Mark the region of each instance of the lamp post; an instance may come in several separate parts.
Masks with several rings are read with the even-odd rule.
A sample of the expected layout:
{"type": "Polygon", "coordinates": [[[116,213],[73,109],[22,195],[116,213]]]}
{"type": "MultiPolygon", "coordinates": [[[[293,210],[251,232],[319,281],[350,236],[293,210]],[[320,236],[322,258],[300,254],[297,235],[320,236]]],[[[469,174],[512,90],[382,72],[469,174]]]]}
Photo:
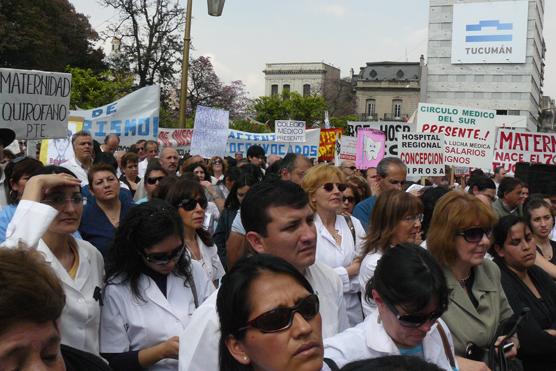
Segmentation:
{"type": "MultiPolygon", "coordinates": [[[[186,20],[184,36],[184,43],[182,67],[181,80],[180,105],[179,108],[179,128],[185,128],[185,115],[187,95],[187,88],[189,64],[189,56],[191,37],[190,33],[191,29],[192,0],[187,0],[186,15],[186,20]]],[[[225,0],[207,0],[208,10],[208,14],[212,16],[221,16],[223,9],[225,0]]]]}

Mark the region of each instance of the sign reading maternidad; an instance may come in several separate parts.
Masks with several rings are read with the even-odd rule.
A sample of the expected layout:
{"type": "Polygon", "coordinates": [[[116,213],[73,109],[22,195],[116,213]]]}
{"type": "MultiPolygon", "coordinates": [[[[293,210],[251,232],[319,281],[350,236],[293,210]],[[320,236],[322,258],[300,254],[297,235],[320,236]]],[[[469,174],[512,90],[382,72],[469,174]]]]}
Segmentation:
{"type": "Polygon", "coordinates": [[[526,59],[528,12],[528,1],[500,1],[490,2],[457,3],[453,7],[452,49],[451,58],[451,64],[457,64],[504,63],[525,63],[526,59]]]}

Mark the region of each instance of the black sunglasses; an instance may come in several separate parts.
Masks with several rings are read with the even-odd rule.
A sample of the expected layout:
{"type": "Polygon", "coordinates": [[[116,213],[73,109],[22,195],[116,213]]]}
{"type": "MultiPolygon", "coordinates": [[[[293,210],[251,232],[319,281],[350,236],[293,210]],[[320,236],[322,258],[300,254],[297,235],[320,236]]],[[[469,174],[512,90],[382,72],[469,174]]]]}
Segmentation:
{"type": "Polygon", "coordinates": [[[165,177],[159,176],[161,177],[149,177],[147,178],[147,182],[149,185],[153,185],[157,183],[165,177]]]}
{"type": "Polygon", "coordinates": [[[385,301],[385,303],[389,309],[396,317],[400,324],[405,327],[414,328],[420,327],[429,321],[434,322],[443,315],[446,309],[444,306],[428,314],[415,314],[401,315],[395,306],[385,301]]]}
{"type": "Polygon", "coordinates": [[[352,196],[343,196],[343,202],[349,201],[347,202],[352,203],[354,203],[355,202],[355,198],[352,196]]]}
{"type": "Polygon", "coordinates": [[[206,209],[208,202],[206,198],[202,197],[198,199],[186,199],[182,201],[178,204],[178,207],[180,207],[187,211],[191,211],[195,209],[198,203],[200,205],[202,209],[206,209]]]}
{"type": "Polygon", "coordinates": [[[347,185],[343,183],[337,183],[327,182],[329,183],[324,183],[322,186],[326,192],[332,192],[334,188],[335,185],[339,191],[342,192],[347,188],[347,185]]]}
{"type": "Polygon", "coordinates": [[[185,250],[184,246],[180,244],[180,245],[173,250],[169,254],[163,253],[144,254],[146,253],[141,252],[141,254],[147,262],[157,265],[167,265],[171,261],[176,262],[180,260],[185,250]]]}
{"type": "Polygon", "coordinates": [[[276,308],[262,314],[254,319],[247,322],[247,325],[239,329],[238,332],[242,332],[250,328],[255,328],[264,333],[269,333],[281,331],[289,328],[292,324],[294,315],[297,311],[305,320],[312,320],[319,312],[319,300],[317,294],[312,294],[302,299],[296,306],[289,308],[276,308]]]}
{"type": "Polygon", "coordinates": [[[491,239],[492,235],[492,229],[485,229],[478,227],[474,227],[476,228],[471,228],[455,234],[461,237],[462,235],[466,242],[473,243],[477,243],[481,241],[484,235],[488,236],[486,237],[490,239],[491,239]]]}

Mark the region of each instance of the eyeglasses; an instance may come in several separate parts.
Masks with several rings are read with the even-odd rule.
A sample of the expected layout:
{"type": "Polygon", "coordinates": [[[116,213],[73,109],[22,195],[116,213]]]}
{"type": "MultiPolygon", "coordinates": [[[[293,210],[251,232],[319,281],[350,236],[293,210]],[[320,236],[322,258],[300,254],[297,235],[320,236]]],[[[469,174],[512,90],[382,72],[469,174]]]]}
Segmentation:
{"type": "Polygon", "coordinates": [[[348,203],[353,203],[355,202],[355,198],[352,196],[343,196],[343,201],[345,204],[346,200],[348,203]]]}
{"type": "Polygon", "coordinates": [[[492,236],[492,229],[485,229],[478,227],[474,227],[476,228],[471,228],[455,234],[458,236],[463,236],[463,237],[467,242],[472,243],[477,243],[481,241],[484,235],[486,235],[489,240],[492,236]]]}
{"type": "Polygon", "coordinates": [[[161,177],[149,177],[147,178],[147,182],[149,185],[153,185],[159,182],[165,177],[159,176],[161,177]]]}
{"type": "Polygon", "coordinates": [[[75,206],[79,205],[83,205],[84,197],[80,194],[75,194],[71,196],[66,198],[65,195],[61,194],[57,195],[55,194],[46,199],[41,202],[46,204],[58,209],[64,206],[68,201],[75,206]]]}
{"type": "Polygon", "coordinates": [[[418,221],[421,223],[423,222],[424,216],[423,214],[419,214],[415,215],[411,215],[403,217],[403,221],[414,223],[418,221]]]}
{"type": "Polygon", "coordinates": [[[326,192],[332,192],[334,188],[335,185],[339,191],[342,192],[347,188],[347,185],[343,183],[333,183],[329,182],[322,185],[322,186],[326,192]]]}
{"type": "Polygon", "coordinates": [[[389,309],[396,317],[400,324],[405,327],[414,328],[420,327],[428,322],[434,322],[443,315],[446,309],[444,306],[428,314],[413,314],[401,315],[395,306],[385,301],[385,303],[389,309]]]}
{"type": "Polygon", "coordinates": [[[200,205],[202,209],[206,209],[208,202],[206,198],[202,197],[198,199],[186,199],[180,202],[178,206],[182,208],[186,211],[191,211],[195,209],[198,203],[200,205]]]}
{"type": "Polygon", "coordinates": [[[212,161],[213,166],[214,165],[218,164],[222,164],[222,161],[220,160],[216,160],[212,161]]]}
{"type": "Polygon", "coordinates": [[[254,319],[247,322],[247,325],[239,329],[238,332],[242,332],[250,328],[255,328],[264,333],[269,333],[281,331],[290,328],[293,322],[293,315],[297,312],[306,320],[312,320],[319,312],[319,302],[317,294],[312,294],[306,297],[293,307],[289,308],[276,308],[262,314],[254,319]]]}
{"type": "Polygon", "coordinates": [[[146,254],[142,252],[140,253],[144,258],[148,262],[157,265],[167,265],[171,261],[176,262],[180,260],[185,250],[185,248],[181,244],[173,250],[169,254],[164,253],[160,253],[146,254]]]}

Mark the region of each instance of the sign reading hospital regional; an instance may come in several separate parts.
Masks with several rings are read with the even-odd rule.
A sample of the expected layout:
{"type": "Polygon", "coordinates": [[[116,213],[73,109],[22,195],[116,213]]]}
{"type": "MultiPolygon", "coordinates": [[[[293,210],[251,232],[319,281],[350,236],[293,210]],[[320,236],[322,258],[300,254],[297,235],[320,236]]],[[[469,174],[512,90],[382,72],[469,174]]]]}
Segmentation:
{"type": "Polygon", "coordinates": [[[406,133],[399,133],[398,146],[399,157],[407,167],[407,175],[430,176],[443,176],[445,171],[444,160],[444,139],[442,134],[406,133]]]}
{"type": "Polygon", "coordinates": [[[228,137],[229,121],[229,111],[213,108],[201,106],[197,106],[195,117],[193,134],[191,140],[191,154],[195,155],[199,155],[205,158],[211,158],[215,156],[225,157],[225,149],[228,137]]]}
{"type": "Polygon", "coordinates": [[[0,68],[0,127],[14,129],[17,139],[35,139],[62,138],[66,137],[71,87],[71,74],[26,70],[8,69],[0,68]]]}
{"type": "Polygon", "coordinates": [[[305,121],[280,120],[275,120],[275,127],[276,141],[281,142],[290,142],[301,143],[305,142],[305,121]]]}
{"type": "Polygon", "coordinates": [[[528,16],[528,1],[491,1],[487,2],[459,3],[453,5],[452,51],[451,64],[463,64],[470,63],[474,64],[489,63],[525,63],[526,59],[528,16]]]}
{"type": "Polygon", "coordinates": [[[474,108],[419,103],[417,121],[417,131],[423,133],[444,134],[445,142],[445,156],[444,161],[446,165],[469,167],[475,167],[483,169],[490,169],[493,156],[495,141],[495,122],[496,112],[492,110],[485,110],[474,108]]]}
{"type": "Polygon", "coordinates": [[[380,161],[384,158],[385,152],[385,136],[384,132],[374,129],[367,128],[365,129],[360,129],[358,132],[356,150],[356,168],[366,170],[370,167],[376,167],[380,161]]]}
{"type": "Polygon", "coordinates": [[[556,165],[556,134],[520,132],[508,129],[499,129],[495,154],[492,166],[495,167],[502,166],[509,171],[515,172],[515,164],[518,162],[543,163],[542,164],[556,165]]]}

